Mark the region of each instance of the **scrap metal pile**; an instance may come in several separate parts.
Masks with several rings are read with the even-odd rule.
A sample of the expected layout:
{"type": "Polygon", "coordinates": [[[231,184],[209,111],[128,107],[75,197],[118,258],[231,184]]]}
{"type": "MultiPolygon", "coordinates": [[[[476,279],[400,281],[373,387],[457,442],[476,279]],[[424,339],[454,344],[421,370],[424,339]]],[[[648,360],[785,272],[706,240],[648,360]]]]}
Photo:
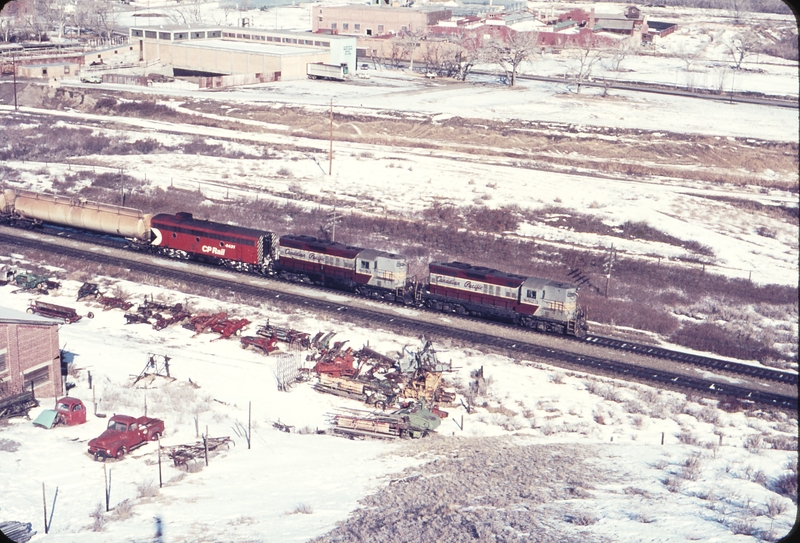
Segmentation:
{"type": "Polygon", "coordinates": [[[455,401],[456,396],[454,391],[445,387],[442,377],[443,373],[452,369],[449,363],[439,362],[432,344],[426,340],[418,351],[412,351],[405,347],[398,361],[365,347],[358,351],[345,346],[346,341],[330,343],[332,334],[318,335],[311,344],[318,350],[308,358],[315,364],[312,370],[320,379],[313,387],[318,391],[359,400],[382,411],[380,412],[355,411],[331,416],[334,433],[385,438],[404,437],[420,437],[435,429],[441,419],[448,414],[438,409],[437,404],[449,404],[455,401]],[[401,410],[386,414],[386,409],[400,406],[401,410]]]}
{"type": "Polygon", "coordinates": [[[212,437],[204,438],[204,441],[198,441],[193,444],[184,444],[170,447],[168,453],[168,457],[172,460],[175,467],[182,466],[188,468],[188,463],[193,460],[197,461],[204,458],[207,450],[209,454],[223,446],[230,449],[230,444],[234,443],[228,436],[216,438],[212,437]]]}
{"type": "Polygon", "coordinates": [[[97,284],[87,282],[82,285],[78,292],[77,301],[79,301],[85,298],[94,298],[101,306],[102,304],[104,310],[115,309],[119,309],[126,311],[132,307],[133,303],[129,302],[121,297],[107,296],[101,293],[97,284]]]}
{"type": "Polygon", "coordinates": [[[136,312],[129,312],[124,315],[127,324],[142,323],[147,324],[151,324],[155,330],[161,330],[169,326],[183,321],[191,316],[188,312],[184,310],[183,305],[179,303],[171,305],[159,303],[145,298],[143,302],[137,307],[136,312]]]}

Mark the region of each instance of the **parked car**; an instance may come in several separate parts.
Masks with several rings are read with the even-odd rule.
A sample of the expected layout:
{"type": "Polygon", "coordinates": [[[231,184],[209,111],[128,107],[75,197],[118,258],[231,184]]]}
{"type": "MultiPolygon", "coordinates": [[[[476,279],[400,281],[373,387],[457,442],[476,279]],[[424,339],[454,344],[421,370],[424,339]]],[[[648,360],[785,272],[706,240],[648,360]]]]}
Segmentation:
{"type": "Polygon", "coordinates": [[[102,79],[100,76],[92,75],[83,75],[85,76],[81,76],[80,81],[85,83],[89,83],[98,84],[102,83],[102,79]]]}
{"type": "Polygon", "coordinates": [[[164,422],[159,419],[144,417],[137,418],[125,415],[114,415],[109,421],[107,429],[99,436],[89,441],[88,446],[88,452],[97,461],[104,461],[108,458],[122,459],[129,452],[145,444],[149,441],[156,441],[164,430],[164,422]]]}
{"type": "Polygon", "coordinates": [[[58,425],[72,426],[82,424],[86,422],[86,409],[83,403],[80,399],[69,397],[63,397],[57,401],[54,410],[44,410],[33,422],[33,424],[48,429],[58,425]]]}

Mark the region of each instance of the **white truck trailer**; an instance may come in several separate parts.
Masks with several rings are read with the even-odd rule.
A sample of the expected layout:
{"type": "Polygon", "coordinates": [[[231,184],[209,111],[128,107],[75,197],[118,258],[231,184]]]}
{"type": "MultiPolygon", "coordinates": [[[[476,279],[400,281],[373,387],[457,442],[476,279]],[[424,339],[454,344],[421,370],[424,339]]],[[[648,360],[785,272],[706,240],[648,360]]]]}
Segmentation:
{"type": "Polygon", "coordinates": [[[348,73],[348,68],[347,64],[335,65],[320,63],[307,63],[307,74],[310,79],[325,79],[339,81],[343,81],[348,73]]]}

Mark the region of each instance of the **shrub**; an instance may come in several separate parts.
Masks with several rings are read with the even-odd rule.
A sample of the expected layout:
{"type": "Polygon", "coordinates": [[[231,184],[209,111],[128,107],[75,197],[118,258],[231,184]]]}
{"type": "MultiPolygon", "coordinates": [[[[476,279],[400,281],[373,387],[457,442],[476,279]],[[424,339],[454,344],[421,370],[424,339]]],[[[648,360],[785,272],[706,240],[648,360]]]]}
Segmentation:
{"type": "Polygon", "coordinates": [[[98,503],[96,507],[90,514],[90,518],[92,518],[93,522],[90,529],[95,532],[102,531],[107,521],[106,517],[104,515],[104,509],[102,504],[98,503]]]}
{"type": "Polygon", "coordinates": [[[788,507],[785,501],[778,497],[772,496],[767,501],[766,505],[767,509],[767,515],[772,518],[776,517],[786,511],[788,507]]]}
{"type": "Polygon", "coordinates": [[[296,506],[294,510],[286,513],[287,515],[298,514],[313,514],[313,507],[305,503],[301,503],[296,506]]]}
{"type": "Polygon", "coordinates": [[[566,516],[566,520],[571,523],[577,525],[582,526],[586,526],[594,524],[598,521],[597,517],[589,513],[585,512],[578,512],[580,513],[571,514],[566,516]]]}
{"type": "Polygon", "coordinates": [[[796,470],[792,472],[783,474],[774,479],[771,486],[773,491],[783,496],[790,498],[796,505],[798,501],[798,475],[796,470]]]}
{"type": "Polygon", "coordinates": [[[148,481],[137,484],[137,498],[148,498],[157,496],[159,491],[155,486],[152,481],[148,481]]]}
{"type": "Polygon", "coordinates": [[[114,520],[118,520],[123,521],[128,519],[133,516],[133,506],[131,501],[126,499],[115,506],[112,513],[114,520]]]}

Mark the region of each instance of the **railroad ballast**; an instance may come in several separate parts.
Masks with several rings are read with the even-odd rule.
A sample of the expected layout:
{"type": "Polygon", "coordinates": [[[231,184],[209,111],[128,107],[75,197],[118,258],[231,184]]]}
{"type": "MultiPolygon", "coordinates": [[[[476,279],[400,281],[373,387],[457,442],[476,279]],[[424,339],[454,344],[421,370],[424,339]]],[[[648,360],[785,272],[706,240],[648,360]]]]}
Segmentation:
{"type": "Polygon", "coordinates": [[[274,276],[293,282],[315,284],[352,292],[363,296],[491,320],[501,320],[541,331],[580,336],[586,332],[585,318],[577,303],[577,286],[541,278],[523,276],[459,262],[430,262],[427,283],[419,284],[408,278],[405,256],[373,249],[356,247],[303,235],[277,235],[271,232],[194,218],[191,213],[151,214],[135,209],[91,202],[80,198],[59,197],[27,191],[7,189],[0,194],[0,222],[25,227],[57,225],[126,238],[132,248],[150,251],[170,258],[189,259],[212,263],[245,272],[274,276]]]}

